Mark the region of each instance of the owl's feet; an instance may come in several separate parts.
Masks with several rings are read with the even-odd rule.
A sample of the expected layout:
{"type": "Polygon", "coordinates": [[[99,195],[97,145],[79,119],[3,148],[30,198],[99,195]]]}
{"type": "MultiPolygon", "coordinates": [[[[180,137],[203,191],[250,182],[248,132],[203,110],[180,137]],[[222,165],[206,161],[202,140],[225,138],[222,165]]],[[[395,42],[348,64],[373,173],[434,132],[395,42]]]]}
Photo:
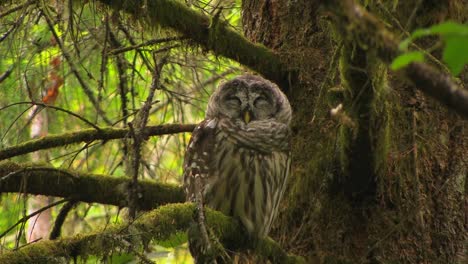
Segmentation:
{"type": "Polygon", "coordinates": [[[215,235],[210,232],[206,225],[206,221],[202,191],[202,187],[199,175],[195,176],[195,198],[196,208],[194,218],[195,222],[189,229],[189,248],[192,255],[197,263],[213,263],[217,264],[226,263],[232,263],[222,244],[217,239],[215,235]]]}
{"type": "Polygon", "coordinates": [[[215,264],[232,263],[233,262],[221,243],[217,239],[213,233],[208,229],[206,227],[205,223],[201,224],[198,221],[193,223],[190,227],[188,231],[189,248],[192,256],[197,264],[211,263],[215,264]],[[201,231],[204,229],[206,231],[201,231]]]}

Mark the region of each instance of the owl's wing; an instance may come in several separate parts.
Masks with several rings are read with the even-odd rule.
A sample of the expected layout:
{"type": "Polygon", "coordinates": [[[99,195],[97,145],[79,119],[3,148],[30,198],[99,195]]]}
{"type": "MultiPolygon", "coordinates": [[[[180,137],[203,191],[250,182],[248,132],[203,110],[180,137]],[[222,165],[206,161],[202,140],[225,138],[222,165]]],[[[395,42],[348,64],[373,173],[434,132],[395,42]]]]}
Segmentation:
{"type": "Polygon", "coordinates": [[[289,126],[271,119],[255,121],[252,122],[247,125],[240,123],[235,123],[228,119],[221,119],[219,122],[219,129],[226,131],[230,137],[236,140],[238,145],[248,148],[267,153],[276,152],[282,152],[289,153],[290,149],[290,142],[291,132],[289,126]]]}
{"type": "Polygon", "coordinates": [[[189,201],[195,201],[196,186],[195,181],[195,177],[200,177],[202,182],[207,178],[211,167],[213,152],[215,141],[215,131],[217,124],[217,119],[206,119],[197,126],[193,132],[186,151],[184,162],[184,187],[186,195],[186,199],[189,201]]]}

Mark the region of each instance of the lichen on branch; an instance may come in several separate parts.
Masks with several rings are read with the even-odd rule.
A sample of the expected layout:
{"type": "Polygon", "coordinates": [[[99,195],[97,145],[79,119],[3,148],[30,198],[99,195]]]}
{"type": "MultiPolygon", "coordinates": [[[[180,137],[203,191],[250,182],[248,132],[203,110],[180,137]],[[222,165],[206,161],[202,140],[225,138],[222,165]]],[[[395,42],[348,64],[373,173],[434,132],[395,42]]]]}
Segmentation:
{"type": "MultiPolygon", "coordinates": [[[[129,132],[129,128],[119,128],[105,127],[98,130],[94,129],[87,129],[74,132],[48,136],[32,140],[10,147],[0,150],[0,160],[2,160],[40,150],[52,148],[82,142],[90,142],[96,140],[109,140],[123,138],[127,136],[129,132]]],[[[143,129],[143,134],[147,136],[166,135],[193,131],[196,125],[190,124],[164,124],[166,125],[148,126],[143,129]]]]}

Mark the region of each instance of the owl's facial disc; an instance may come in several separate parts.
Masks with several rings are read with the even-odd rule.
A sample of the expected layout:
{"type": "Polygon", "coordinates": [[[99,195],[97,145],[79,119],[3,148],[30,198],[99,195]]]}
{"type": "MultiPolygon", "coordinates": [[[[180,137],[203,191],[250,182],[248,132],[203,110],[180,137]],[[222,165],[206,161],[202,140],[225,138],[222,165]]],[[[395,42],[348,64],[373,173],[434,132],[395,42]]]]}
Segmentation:
{"type": "Polygon", "coordinates": [[[236,122],[241,122],[249,125],[257,121],[270,120],[288,124],[291,119],[291,109],[286,97],[276,85],[260,77],[247,74],[221,84],[212,96],[208,105],[206,115],[207,118],[228,118],[236,122]]]}

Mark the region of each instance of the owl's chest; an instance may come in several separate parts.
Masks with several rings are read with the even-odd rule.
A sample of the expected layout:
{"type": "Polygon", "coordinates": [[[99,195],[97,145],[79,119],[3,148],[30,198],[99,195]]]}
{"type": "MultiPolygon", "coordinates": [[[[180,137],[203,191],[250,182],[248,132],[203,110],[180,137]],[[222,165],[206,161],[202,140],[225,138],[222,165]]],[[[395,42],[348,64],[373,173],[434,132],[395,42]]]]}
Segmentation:
{"type": "MultiPolygon", "coordinates": [[[[280,185],[283,180],[288,161],[285,153],[273,151],[268,153],[255,149],[255,145],[246,146],[245,144],[241,144],[235,139],[231,137],[226,133],[218,133],[216,143],[213,149],[214,152],[210,161],[210,174],[207,180],[205,192],[209,195],[216,193],[223,193],[226,198],[240,193],[244,195],[254,192],[257,188],[265,189],[267,185],[272,187],[280,185]]],[[[266,189],[260,192],[265,193],[266,189]]],[[[214,207],[218,209],[216,205],[214,207]]]]}
{"type": "Polygon", "coordinates": [[[289,157],[288,153],[277,151],[273,151],[269,153],[255,149],[255,145],[247,146],[238,142],[224,133],[219,135],[213,149],[214,153],[213,158],[210,162],[210,170],[209,177],[206,178],[204,191],[205,201],[207,205],[226,214],[239,218],[249,232],[255,232],[262,236],[267,234],[277,205],[281,195],[285,181],[287,177],[289,165],[289,157]]]}
{"type": "Polygon", "coordinates": [[[220,178],[227,178],[234,173],[239,177],[254,177],[259,167],[263,167],[267,161],[275,153],[266,153],[256,149],[254,145],[247,145],[239,143],[239,141],[226,133],[219,133],[216,135],[217,139],[214,149],[215,154],[211,164],[211,168],[218,173],[220,178]]]}

